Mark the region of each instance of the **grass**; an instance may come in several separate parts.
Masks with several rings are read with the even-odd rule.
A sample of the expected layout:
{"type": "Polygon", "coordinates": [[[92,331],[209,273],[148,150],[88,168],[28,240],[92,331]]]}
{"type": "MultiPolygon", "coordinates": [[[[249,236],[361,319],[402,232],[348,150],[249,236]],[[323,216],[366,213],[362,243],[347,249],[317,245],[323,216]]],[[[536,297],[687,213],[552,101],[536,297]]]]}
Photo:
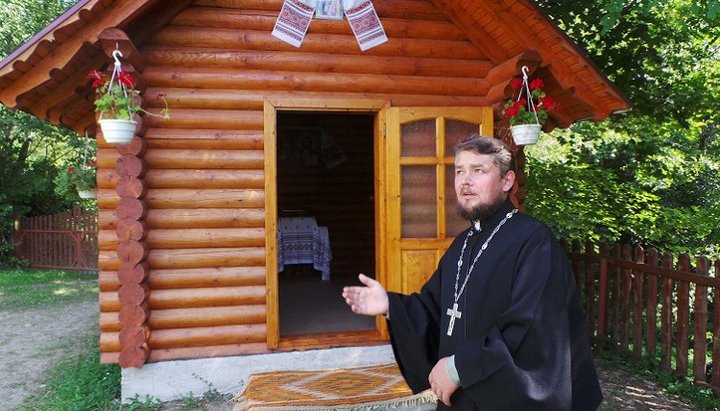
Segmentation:
{"type": "Polygon", "coordinates": [[[44,373],[45,392],[38,393],[25,400],[18,409],[22,411],[39,410],[55,411],[82,410],[111,410],[120,409],[118,399],[120,395],[120,368],[115,364],[99,364],[98,340],[99,334],[97,327],[95,328],[74,342],[68,343],[67,352],[73,353],[44,373]]]}
{"type": "Polygon", "coordinates": [[[66,271],[48,270],[34,270],[8,269],[0,271],[0,310],[12,310],[43,307],[71,302],[97,299],[98,291],[96,275],[66,271]]]}
{"type": "MultiPolygon", "coordinates": [[[[42,378],[43,388],[25,400],[19,407],[19,411],[41,410],[48,411],[149,411],[166,409],[165,405],[155,398],[134,398],[124,404],[120,404],[120,390],[121,372],[118,364],[99,364],[99,330],[96,324],[83,335],[76,336],[69,342],[58,343],[47,349],[59,348],[66,353],[62,360],[44,372],[42,378]]],[[[96,275],[56,270],[6,269],[0,271],[0,311],[16,311],[31,308],[51,308],[70,303],[97,299],[98,291],[96,275]]],[[[208,391],[198,399],[188,394],[171,409],[192,410],[206,409],[206,405],[216,404],[228,400],[228,396],[220,393],[208,382],[208,391]]]]}
{"type": "Polygon", "coordinates": [[[671,396],[675,396],[683,402],[704,410],[720,410],[720,399],[715,398],[711,389],[695,384],[690,376],[678,375],[661,367],[658,359],[653,360],[645,358],[638,360],[606,349],[599,356],[605,368],[613,368],[620,369],[637,377],[655,382],[660,388],[671,396]]]}

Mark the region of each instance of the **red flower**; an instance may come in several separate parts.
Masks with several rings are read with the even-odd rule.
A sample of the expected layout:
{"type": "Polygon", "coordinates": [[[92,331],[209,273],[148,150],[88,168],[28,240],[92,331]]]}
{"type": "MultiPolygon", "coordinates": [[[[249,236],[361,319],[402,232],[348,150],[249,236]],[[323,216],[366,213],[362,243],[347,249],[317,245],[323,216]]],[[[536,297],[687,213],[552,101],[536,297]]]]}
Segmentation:
{"type": "Polygon", "coordinates": [[[133,88],[134,87],[136,83],[136,79],[129,73],[123,70],[121,70],[118,74],[118,82],[124,86],[129,88],[133,88]]]}
{"type": "Polygon", "coordinates": [[[68,167],[67,170],[68,173],[72,173],[74,169],[73,167],[68,167]]]}
{"type": "Polygon", "coordinates": [[[514,103],[514,106],[519,109],[521,107],[525,106],[527,103],[527,99],[523,97],[524,98],[521,98],[514,103]]]}
{"type": "Polygon", "coordinates": [[[93,88],[98,88],[106,83],[103,73],[97,70],[91,70],[88,75],[87,78],[93,80],[92,85],[93,88]]]}
{"type": "Polygon", "coordinates": [[[535,90],[544,87],[544,84],[542,80],[543,79],[537,78],[533,80],[532,80],[529,85],[530,90],[535,90]]]}
{"type": "Polygon", "coordinates": [[[518,114],[519,109],[518,106],[514,105],[509,107],[505,109],[505,115],[509,118],[513,117],[518,114]]]}
{"type": "Polygon", "coordinates": [[[550,96],[546,96],[540,99],[540,104],[544,106],[549,110],[553,110],[556,106],[556,101],[550,96]]]}
{"type": "Polygon", "coordinates": [[[511,81],[510,86],[513,90],[517,90],[518,89],[522,86],[522,79],[518,78],[515,78],[511,81]]]}

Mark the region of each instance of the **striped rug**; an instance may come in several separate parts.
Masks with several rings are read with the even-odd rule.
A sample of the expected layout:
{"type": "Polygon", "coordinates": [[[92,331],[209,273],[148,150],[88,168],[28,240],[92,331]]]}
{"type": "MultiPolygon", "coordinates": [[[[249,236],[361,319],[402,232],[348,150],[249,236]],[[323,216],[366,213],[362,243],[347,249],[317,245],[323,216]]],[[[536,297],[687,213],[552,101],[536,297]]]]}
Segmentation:
{"type": "Polygon", "coordinates": [[[392,363],[365,367],[320,370],[314,371],[279,371],[252,374],[243,393],[237,397],[234,411],[264,411],[301,410],[305,411],[344,410],[420,409],[433,409],[437,398],[429,391],[414,395],[406,385],[396,364],[392,363]]]}

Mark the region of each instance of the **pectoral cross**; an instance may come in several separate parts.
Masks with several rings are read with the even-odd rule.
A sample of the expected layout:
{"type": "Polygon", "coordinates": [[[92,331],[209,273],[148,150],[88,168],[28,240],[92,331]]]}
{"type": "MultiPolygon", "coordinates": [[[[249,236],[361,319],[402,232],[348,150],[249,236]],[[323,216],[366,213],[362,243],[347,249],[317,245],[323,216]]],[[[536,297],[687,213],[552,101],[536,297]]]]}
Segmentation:
{"type": "Polygon", "coordinates": [[[452,309],[448,308],[446,314],[446,315],[450,316],[450,320],[448,329],[447,334],[447,336],[451,336],[453,331],[455,320],[456,318],[460,319],[462,314],[458,309],[458,304],[456,303],[455,302],[452,309]]]}

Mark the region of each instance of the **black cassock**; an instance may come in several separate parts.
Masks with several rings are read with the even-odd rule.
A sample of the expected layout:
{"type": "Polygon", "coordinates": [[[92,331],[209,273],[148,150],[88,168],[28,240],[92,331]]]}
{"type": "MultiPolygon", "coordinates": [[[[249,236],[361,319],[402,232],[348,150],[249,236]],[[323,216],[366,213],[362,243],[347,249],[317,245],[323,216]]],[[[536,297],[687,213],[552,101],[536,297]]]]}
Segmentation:
{"type": "MultiPolygon", "coordinates": [[[[458,236],[442,258],[436,271],[420,292],[408,296],[389,292],[389,327],[395,356],[408,385],[416,393],[429,388],[428,375],[439,359],[454,354],[456,366],[462,385],[451,397],[452,410],[596,410],[602,397],[591,353],[588,334],[580,298],[566,256],[548,228],[541,221],[517,212],[495,235],[475,265],[465,290],[457,304],[462,318],[456,319],[452,336],[447,336],[450,316],[445,313],[453,306],[458,261],[467,230],[458,236]]],[[[509,200],[469,238],[459,279],[458,292],[477,252],[496,226],[513,207],[509,200]]],[[[438,401],[438,409],[449,409],[438,401]]]]}

